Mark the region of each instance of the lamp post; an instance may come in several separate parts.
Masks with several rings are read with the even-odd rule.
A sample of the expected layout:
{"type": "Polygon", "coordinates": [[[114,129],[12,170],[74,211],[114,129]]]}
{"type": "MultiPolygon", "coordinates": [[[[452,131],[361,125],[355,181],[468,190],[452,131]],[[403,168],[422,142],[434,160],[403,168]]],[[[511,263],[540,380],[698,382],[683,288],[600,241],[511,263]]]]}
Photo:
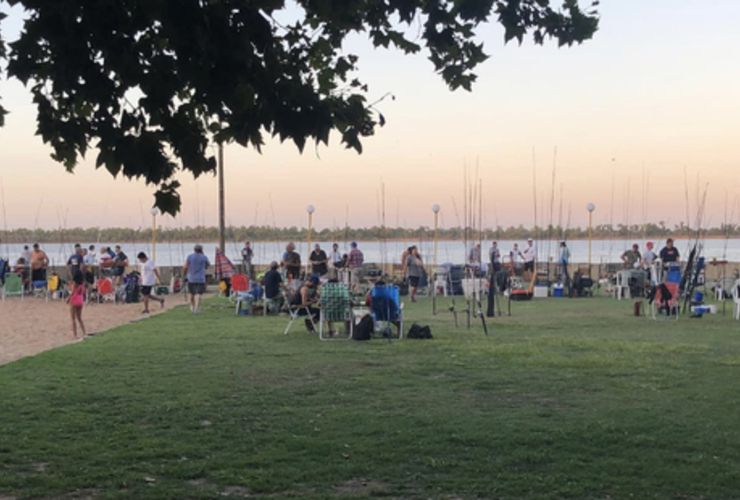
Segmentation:
{"type": "Polygon", "coordinates": [[[589,203],[586,208],[589,214],[589,225],[588,234],[589,240],[588,261],[589,277],[591,276],[592,254],[592,214],[595,209],[595,205],[593,203],[589,203]]]}
{"type": "Polygon", "coordinates": [[[308,205],[306,209],[308,214],[308,229],[307,233],[308,251],[308,255],[306,263],[306,275],[309,275],[309,270],[311,250],[311,244],[312,222],[312,216],[315,211],[315,207],[312,205],[308,205]]]}
{"type": "Polygon", "coordinates": [[[431,207],[434,214],[434,233],[433,256],[433,266],[429,275],[432,281],[433,292],[432,296],[433,300],[433,314],[436,314],[436,298],[437,292],[434,273],[437,267],[438,259],[438,216],[441,209],[440,204],[435,204],[431,207]]]}
{"type": "Polygon", "coordinates": [[[152,227],[152,260],[156,262],[156,217],[161,213],[158,207],[155,206],[151,208],[150,212],[152,216],[153,220],[152,227]]]}

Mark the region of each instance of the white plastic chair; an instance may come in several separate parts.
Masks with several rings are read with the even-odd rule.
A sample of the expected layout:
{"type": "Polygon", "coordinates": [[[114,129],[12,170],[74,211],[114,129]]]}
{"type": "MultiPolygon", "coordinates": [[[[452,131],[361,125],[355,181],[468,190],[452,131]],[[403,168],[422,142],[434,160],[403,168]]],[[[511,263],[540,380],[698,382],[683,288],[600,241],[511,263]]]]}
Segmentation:
{"type": "Polygon", "coordinates": [[[627,270],[623,270],[616,273],[616,284],[614,292],[616,299],[621,300],[623,295],[625,299],[631,299],[631,295],[629,283],[631,275],[631,271],[627,270]]]}

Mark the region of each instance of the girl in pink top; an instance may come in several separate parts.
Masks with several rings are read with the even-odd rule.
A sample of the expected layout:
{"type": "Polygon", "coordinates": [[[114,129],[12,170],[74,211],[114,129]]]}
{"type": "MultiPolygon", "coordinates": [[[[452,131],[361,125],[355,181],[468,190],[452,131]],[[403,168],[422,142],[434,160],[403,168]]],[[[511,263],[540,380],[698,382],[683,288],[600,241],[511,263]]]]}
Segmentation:
{"type": "Polygon", "coordinates": [[[70,313],[72,321],[72,328],[75,339],[77,337],[77,323],[78,321],[82,331],[82,337],[86,336],[86,331],[84,323],[81,316],[84,303],[84,299],[85,287],[82,273],[76,273],[74,276],[74,286],[71,294],[67,301],[70,305],[70,313]]]}

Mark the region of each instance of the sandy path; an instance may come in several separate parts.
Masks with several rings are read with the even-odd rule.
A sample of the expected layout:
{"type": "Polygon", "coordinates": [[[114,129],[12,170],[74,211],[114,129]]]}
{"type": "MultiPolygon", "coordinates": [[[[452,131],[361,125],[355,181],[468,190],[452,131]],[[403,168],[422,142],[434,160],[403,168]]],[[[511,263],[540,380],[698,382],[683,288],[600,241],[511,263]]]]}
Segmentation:
{"type": "MultiPolygon", "coordinates": [[[[50,349],[74,342],[68,305],[64,301],[56,300],[47,302],[42,298],[25,297],[22,302],[17,296],[0,302],[0,365],[50,349]]],[[[115,304],[107,303],[86,306],[83,311],[83,319],[88,333],[98,333],[141,318],[142,304],[115,304]]],[[[183,295],[167,296],[164,311],[183,304],[183,295]]],[[[151,315],[157,314],[163,311],[158,303],[150,304],[151,315]]]]}

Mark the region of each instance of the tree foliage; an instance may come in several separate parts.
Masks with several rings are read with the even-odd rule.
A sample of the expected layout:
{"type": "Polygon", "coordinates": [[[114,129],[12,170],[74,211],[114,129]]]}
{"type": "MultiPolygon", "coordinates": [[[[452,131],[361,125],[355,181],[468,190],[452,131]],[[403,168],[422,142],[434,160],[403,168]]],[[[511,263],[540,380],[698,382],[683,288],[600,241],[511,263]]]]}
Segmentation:
{"type": "MultiPolygon", "coordinates": [[[[486,59],[482,44],[476,41],[476,28],[493,19],[504,27],[504,41],[521,41],[529,34],[537,45],[552,37],[562,46],[589,40],[598,27],[597,0],[582,8],[576,0],[565,0],[555,7],[550,0],[295,0],[291,6],[280,0],[0,0],[26,9],[27,17],[20,38],[7,45],[0,39],[0,58],[8,58],[7,74],[30,87],[37,110],[37,132],[53,150],[52,156],[71,172],[91,148],[97,150],[96,165],[116,176],[140,178],[157,187],[156,203],[163,211],[173,214],[179,209],[178,183],[173,178],[179,169],[197,176],[215,171],[216,161],[209,144],[233,142],[260,150],[266,135],[292,141],[302,151],[308,142],[328,144],[331,131],[338,132],[344,145],[362,153],[362,138],[372,135],[386,120],[367,99],[368,89],[357,76],[359,57],[343,50],[348,34],[364,33],[376,47],[393,47],[407,54],[426,50],[435,70],[452,89],[472,89],[475,67],[486,59]],[[287,13],[296,17],[290,24],[277,21],[287,13]],[[409,36],[406,31],[418,22],[420,29],[409,36]]],[[[0,126],[5,111],[0,106],[0,126]]]]}

